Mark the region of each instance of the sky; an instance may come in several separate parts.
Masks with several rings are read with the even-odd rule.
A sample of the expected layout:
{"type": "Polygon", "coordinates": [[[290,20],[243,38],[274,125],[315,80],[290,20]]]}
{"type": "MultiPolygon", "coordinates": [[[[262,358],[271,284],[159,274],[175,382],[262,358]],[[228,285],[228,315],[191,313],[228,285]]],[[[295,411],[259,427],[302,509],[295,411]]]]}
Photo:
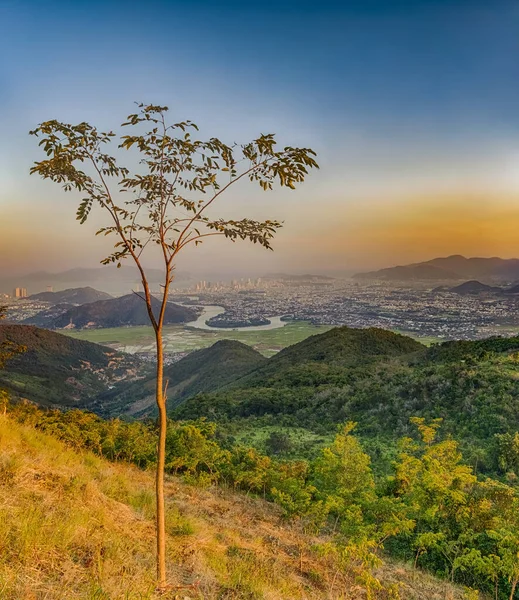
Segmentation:
{"type": "Polygon", "coordinates": [[[242,243],[209,242],[179,258],[178,269],[195,273],[346,272],[409,263],[444,255],[519,257],[519,3],[507,0],[449,0],[237,1],[56,1],[0,0],[0,275],[96,266],[109,250],[107,242],[93,236],[103,217],[97,213],[83,226],[74,221],[78,197],[64,192],[57,185],[28,174],[32,164],[44,157],[28,131],[42,121],[54,118],[71,123],[85,121],[114,130],[134,108],[135,101],[169,105],[172,119],[196,121],[205,137],[216,135],[226,142],[245,142],[261,133],[275,133],[281,144],[310,147],[317,152],[320,169],[295,191],[280,189],[267,193],[247,186],[223,199],[217,215],[283,220],[285,225],[276,238],[273,253],[242,243]]]}

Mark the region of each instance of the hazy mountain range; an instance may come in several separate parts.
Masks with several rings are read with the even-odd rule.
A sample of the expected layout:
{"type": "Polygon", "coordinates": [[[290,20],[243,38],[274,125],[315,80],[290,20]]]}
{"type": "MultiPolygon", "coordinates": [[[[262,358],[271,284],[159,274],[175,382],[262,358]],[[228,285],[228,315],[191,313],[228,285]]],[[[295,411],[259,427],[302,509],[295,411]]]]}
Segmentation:
{"type": "Polygon", "coordinates": [[[365,280],[408,281],[429,280],[440,281],[471,280],[476,279],[481,281],[496,282],[510,282],[519,280],[519,259],[504,259],[496,257],[488,258],[481,258],[477,257],[469,258],[459,255],[454,255],[447,257],[437,258],[424,262],[386,268],[380,270],[355,274],[353,278],[365,280]]]}

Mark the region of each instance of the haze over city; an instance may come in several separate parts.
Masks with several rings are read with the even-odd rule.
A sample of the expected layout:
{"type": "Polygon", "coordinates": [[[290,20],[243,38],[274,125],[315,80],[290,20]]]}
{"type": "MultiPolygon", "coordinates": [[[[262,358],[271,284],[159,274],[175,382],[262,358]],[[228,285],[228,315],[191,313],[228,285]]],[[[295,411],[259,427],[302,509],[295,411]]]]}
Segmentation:
{"type": "Polygon", "coordinates": [[[29,176],[29,168],[42,154],[27,132],[43,120],[86,121],[114,130],[139,101],[168,104],[175,119],[190,119],[199,124],[204,136],[216,135],[229,143],[246,141],[260,133],[276,132],[280,142],[309,146],[317,152],[320,167],[296,193],[286,189],[265,193],[247,186],[227,197],[218,214],[280,219],[286,223],[274,242],[274,254],[243,244],[237,254],[233,245],[212,242],[182,257],[178,270],[199,272],[350,271],[412,262],[447,255],[517,257],[519,169],[519,70],[517,58],[519,10],[515,2],[452,1],[248,2],[149,2],[146,7],[119,2],[21,2],[6,0],[0,5],[0,109],[0,206],[0,250],[3,275],[96,266],[110,245],[92,236],[100,222],[96,216],[83,227],[74,220],[78,196],[63,193],[51,183],[29,176]]]}

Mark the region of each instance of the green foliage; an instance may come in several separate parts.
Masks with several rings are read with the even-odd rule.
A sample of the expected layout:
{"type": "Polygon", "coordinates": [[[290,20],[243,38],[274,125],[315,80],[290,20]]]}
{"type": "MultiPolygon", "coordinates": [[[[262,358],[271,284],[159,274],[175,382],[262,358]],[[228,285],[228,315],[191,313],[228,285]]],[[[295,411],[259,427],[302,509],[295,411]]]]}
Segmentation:
{"type": "MultiPolygon", "coordinates": [[[[208,348],[193,352],[181,360],[165,367],[164,376],[168,383],[167,405],[170,410],[187,398],[192,397],[199,393],[211,391],[222,387],[263,364],[266,360],[260,353],[240,342],[228,340],[220,340],[208,348]]],[[[132,405],[155,394],[155,378],[150,376],[131,384],[106,391],[100,395],[99,401],[103,406],[104,414],[119,413],[122,407],[132,405]]],[[[148,415],[156,413],[154,409],[148,406],[140,411],[133,411],[133,416],[139,416],[143,413],[148,415]]]]}
{"type": "Polygon", "coordinates": [[[374,482],[370,466],[370,458],[363,452],[358,440],[350,434],[356,425],[349,422],[341,428],[334,441],[330,447],[323,449],[321,456],[314,461],[313,468],[313,482],[322,494],[334,496],[346,505],[351,505],[355,503],[362,503],[374,493],[374,482]]]}
{"type": "Polygon", "coordinates": [[[495,437],[496,452],[497,466],[502,473],[507,473],[511,472],[515,473],[519,473],[519,432],[512,433],[508,432],[501,434],[496,434],[495,437]]]}
{"type": "MultiPolygon", "coordinates": [[[[387,553],[475,590],[513,600],[519,579],[519,497],[515,488],[493,479],[478,480],[471,467],[464,464],[458,444],[450,438],[440,439],[440,420],[428,421],[417,416],[411,420],[415,433],[399,442],[400,451],[391,476],[376,484],[370,461],[354,431],[354,423],[342,425],[331,443],[312,461],[280,461],[242,445],[221,446],[216,424],[204,421],[168,423],[166,466],[168,472],[182,475],[192,482],[226,486],[263,497],[278,504],[286,518],[297,519],[308,533],[324,533],[328,541],[318,547],[322,554],[332,556],[340,568],[354,574],[369,598],[398,597],[394,587],[385,588],[376,573],[387,553]]],[[[113,460],[128,460],[146,469],[155,461],[156,432],[154,423],[105,421],[94,415],[75,410],[67,412],[45,411],[27,403],[8,406],[9,416],[58,437],[79,452],[86,448],[113,460]]],[[[124,481],[116,488],[114,479],[107,493],[113,498],[130,503],[145,514],[152,513],[152,496],[131,497],[124,481]]],[[[174,535],[190,535],[193,531],[192,524],[171,513],[167,518],[168,530],[174,535]]],[[[17,465],[5,460],[0,466],[0,478],[15,477],[17,465]]]]}
{"type": "Polygon", "coordinates": [[[228,451],[222,450],[213,438],[217,427],[213,424],[208,424],[203,421],[195,424],[169,424],[166,441],[166,469],[173,473],[184,473],[193,476],[205,475],[204,481],[215,484],[221,476],[222,464],[229,460],[228,451]]]}
{"type": "Polygon", "coordinates": [[[292,450],[293,446],[289,433],[274,430],[270,434],[266,440],[265,443],[268,454],[275,455],[284,454],[288,453],[292,450]]]}
{"type": "Polygon", "coordinates": [[[391,479],[392,493],[406,506],[408,515],[415,524],[413,531],[396,537],[388,543],[391,550],[402,556],[414,555],[414,563],[473,588],[494,594],[497,599],[501,592],[513,598],[519,575],[517,535],[517,514],[518,500],[516,490],[489,478],[479,482],[471,467],[464,464],[456,442],[450,439],[437,441],[438,421],[428,424],[422,419],[416,417],[413,421],[420,433],[420,440],[405,439],[401,440],[401,455],[395,466],[395,476],[391,479]]]}
{"type": "Polygon", "coordinates": [[[231,240],[246,239],[270,249],[270,241],[280,224],[276,221],[237,220],[209,217],[205,212],[215,199],[231,186],[243,178],[258,183],[263,190],[270,190],[276,182],[292,189],[304,180],[310,169],[318,167],[314,152],[307,148],[286,147],[276,151],[276,141],[273,134],[263,135],[246,144],[228,146],[215,137],[205,141],[195,138],[199,128],[190,121],[167,124],[166,119],[168,107],[138,104],[138,112],[130,115],[122,125],[130,129],[130,133],[120,136],[118,148],[125,150],[137,149],[148,170],[133,174],[106,151],[117,136],[112,130],[104,132],[85,122],[74,125],[52,120],[40,124],[31,134],[41,138],[39,143],[48,157],[32,166],[31,172],[61,184],[66,191],[76,190],[84,194],[77,211],[77,218],[82,224],[87,220],[94,205],[98,205],[110,213],[112,224],[99,230],[97,234],[118,236],[112,253],[102,262],[120,265],[120,261],[130,255],[137,261],[148,243],[160,245],[168,268],[179,251],[188,244],[200,244],[206,236],[221,235],[231,240]],[[116,203],[116,190],[128,193],[129,199],[121,205],[116,203]],[[82,165],[93,167],[95,175],[91,175],[82,165]]]}
{"type": "Polygon", "coordinates": [[[505,436],[516,434],[516,417],[519,411],[519,389],[517,381],[519,338],[503,339],[498,338],[474,342],[450,342],[428,349],[407,344],[406,339],[371,331],[339,328],[286,349],[250,374],[216,392],[200,394],[177,408],[175,413],[179,418],[190,419],[206,416],[223,424],[234,423],[268,426],[301,427],[321,435],[333,432],[338,424],[350,420],[358,423],[357,430],[373,460],[374,469],[378,475],[389,473],[391,461],[397,456],[396,440],[411,433],[410,417],[417,416],[428,420],[443,419],[441,435],[455,435],[466,459],[478,473],[513,478],[518,476],[512,441],[505,436]]]}

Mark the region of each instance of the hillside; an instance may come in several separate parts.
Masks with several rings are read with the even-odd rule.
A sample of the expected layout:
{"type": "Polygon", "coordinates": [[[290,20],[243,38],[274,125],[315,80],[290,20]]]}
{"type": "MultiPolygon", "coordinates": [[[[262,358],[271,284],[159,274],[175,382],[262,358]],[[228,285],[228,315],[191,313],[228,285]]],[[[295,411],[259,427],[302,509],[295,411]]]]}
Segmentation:
{"type": "Polygon", "coordinates": [[[287,347],[275,355],[248,377],[235,383],[238,385],[262,385],[269,381],[280,381],[293,375],[302,370],[306,372],[312,368],[326,377],[325,372],[342,372],[347,368],[403,356],[423,350],[424,346],[411,338],[378,328],[360,329],[344,326],[335,328],[327,332],[312,336],[294,345],[287,347]]]}
{"type": "Polygon", "coordinates": [[[46,330],[24,325],[0,324],[0,344],[8,339],[16,344],[26,346],[27,350],[8,362],[4,370],[0,370],[0,386],[9,390],[15,395],[27,398],[44,406],[55,406],[66,407],[83,405],[110,385],[119,381],[135,379],[144,368],[140,361],[133,356],[120,353],[99,345],[79,340],[46,330]]]}
{"type": "Polygon", "coordinates": [[[48,329],[54,329],[54,324],[57,319],[66,312],[75,307],[75,305],[66,303],[54,305],[39,312],[35,315],[27,318],[22,321],[22,324],[29,325],[33,325],[37,327],[48,329]]]}
{"type": "MultiPolygon", "coordinates": [[[[48,435],[0,414],[0,540],[8,540],[0,554],[0,579],[2,600],[101,600],[155,600],[159,598],[154,592],[153,474],[121,462],[112,464],[88,452],[73,450],[48,435]]],[[[253,600],[362,599],[367,596],[352,574],[340,568],[334,560],[313,550],[313,544],[328,541],[303,534],[301,524],[282,520],[279,508],[261,500],[215,488],[206,489],[187,485],[179,478],[169,477],[166,484],[168,540],[167,545],[171,592],[162,598],[189,600],[253,600]]],[[[375,573],[385,585],[399,583],[401,596],[407,600],[461,600],[466,597],[461,589],[405,566],[388,563],[375,573]]],[[[377,592],[376,599],[388,599],[387,593],[377,592]]]]}
{"type": "Polygon", "coordinates": [[[487,258],[469,258],[459,255],[455,255],[447,257],[437,258],[428,261],[402,266],[398,266],[354,275],[354,278],[396,281],[429,280],[444,281],[459,279],[459,280],[512,281],[519,279],[519,259],[502,259],[497,257],[487,258]]]}
{"type": "Polygon", "coordinates": [[[482,293],[486,293],[499,294],[503,292],[503,289],[499,287],[487,285],[476,280],[471,280],[449,289],[450,292],[462,295],[477,295],[482,293]]]}
{"type": "Polygon", "coordinates": [[[55,304],[65,304],[80,305],[95,302],[101,300],[107,300],[113,298],[110,294],[97,290],[91,287],[82,287],[80,288],[72,288],[55,292],[43,292],[29,296],[29,300],[38,300],[55,304]]]}
{"type": "Polygon", "coordinates": [[[349,349],[352,355],[340,353],[348,346],[339,343],[348,332],[338,329],[288,348],[251,373],[217,392],[201,394],[178,407],[174,414],[179,418],[208,417],[225,425],[231,433],[257,440],[261,449],[265,435],[283,426],[287,435],[293,427],[296,447],[306,456],[313,444],[318,448],[320,437],[333,433],[338,424],[351,420],[358,423],[358,431],[370,448],[372,459],[382,468],[390,462],[396,439],[409,434],[409,419],[413,416],[444,419],[442,431],[458,439],[469,459],[477,462],[479,469],[489,473],[498,470],[494,453],[497,434],[514,434],[519,428],[519,337],[445,343],[426,348],[408,338],[387,335],[381,337],[385,342],[378,346],[379,355],[362,354],[370,347],[366,340],[377,334],[377,330],[356,330],[349,349]],[[323,344],[328,351],[319,352],[319,347],[327,339],[331,344],[323,344]],[[334,338],[337,343],[338,355],[332,351],[334,338]],[[259,433],[263,427],[266,432],[262,437],[259,433]]]}
{"type": "MultiPolygon", "coordinates": [[[[172,408],[184,400],[201,392],[210,392],[226,385],[266,363],[267,359],[249,346],[236,341],[222,340],[210,347],[193,352],[176,363],[165,367],[164,377],[169,381],[167,394],[168,398],[168,408],[172,408]]],[[[155,378],[151,375],[148,379],[114,389],[101,395],[90,408],[100,414],[117,415],[123,410],[125,414],[141,417],[155,412],[155,378]]]]}
{"type": "Polygon", "coordinates": [[[507,294],[519,294],[519,284],[518,284],[511,286],[511,287],[504,290],[504,293],[507,294]]]}
{"type": "MultiPolygon", "coordinates": [[[[103,300],[75,307],[70,309],[55,319],[52,324],[53,328],[73,328],[80,329],[86,327],[115,327],[145,325],[149,325],[149,318],[145,303],[136,293],[108,300],[103,300]]],[[[164,324],[182,323],[196,320],[197,316],[196,312],[189,308],[170,303],[168,303],[164,320],[164,324]]],[[[156,298],[152,298],[152,307],[155,315],[159,315],[160,303],[156,298]]]]}

